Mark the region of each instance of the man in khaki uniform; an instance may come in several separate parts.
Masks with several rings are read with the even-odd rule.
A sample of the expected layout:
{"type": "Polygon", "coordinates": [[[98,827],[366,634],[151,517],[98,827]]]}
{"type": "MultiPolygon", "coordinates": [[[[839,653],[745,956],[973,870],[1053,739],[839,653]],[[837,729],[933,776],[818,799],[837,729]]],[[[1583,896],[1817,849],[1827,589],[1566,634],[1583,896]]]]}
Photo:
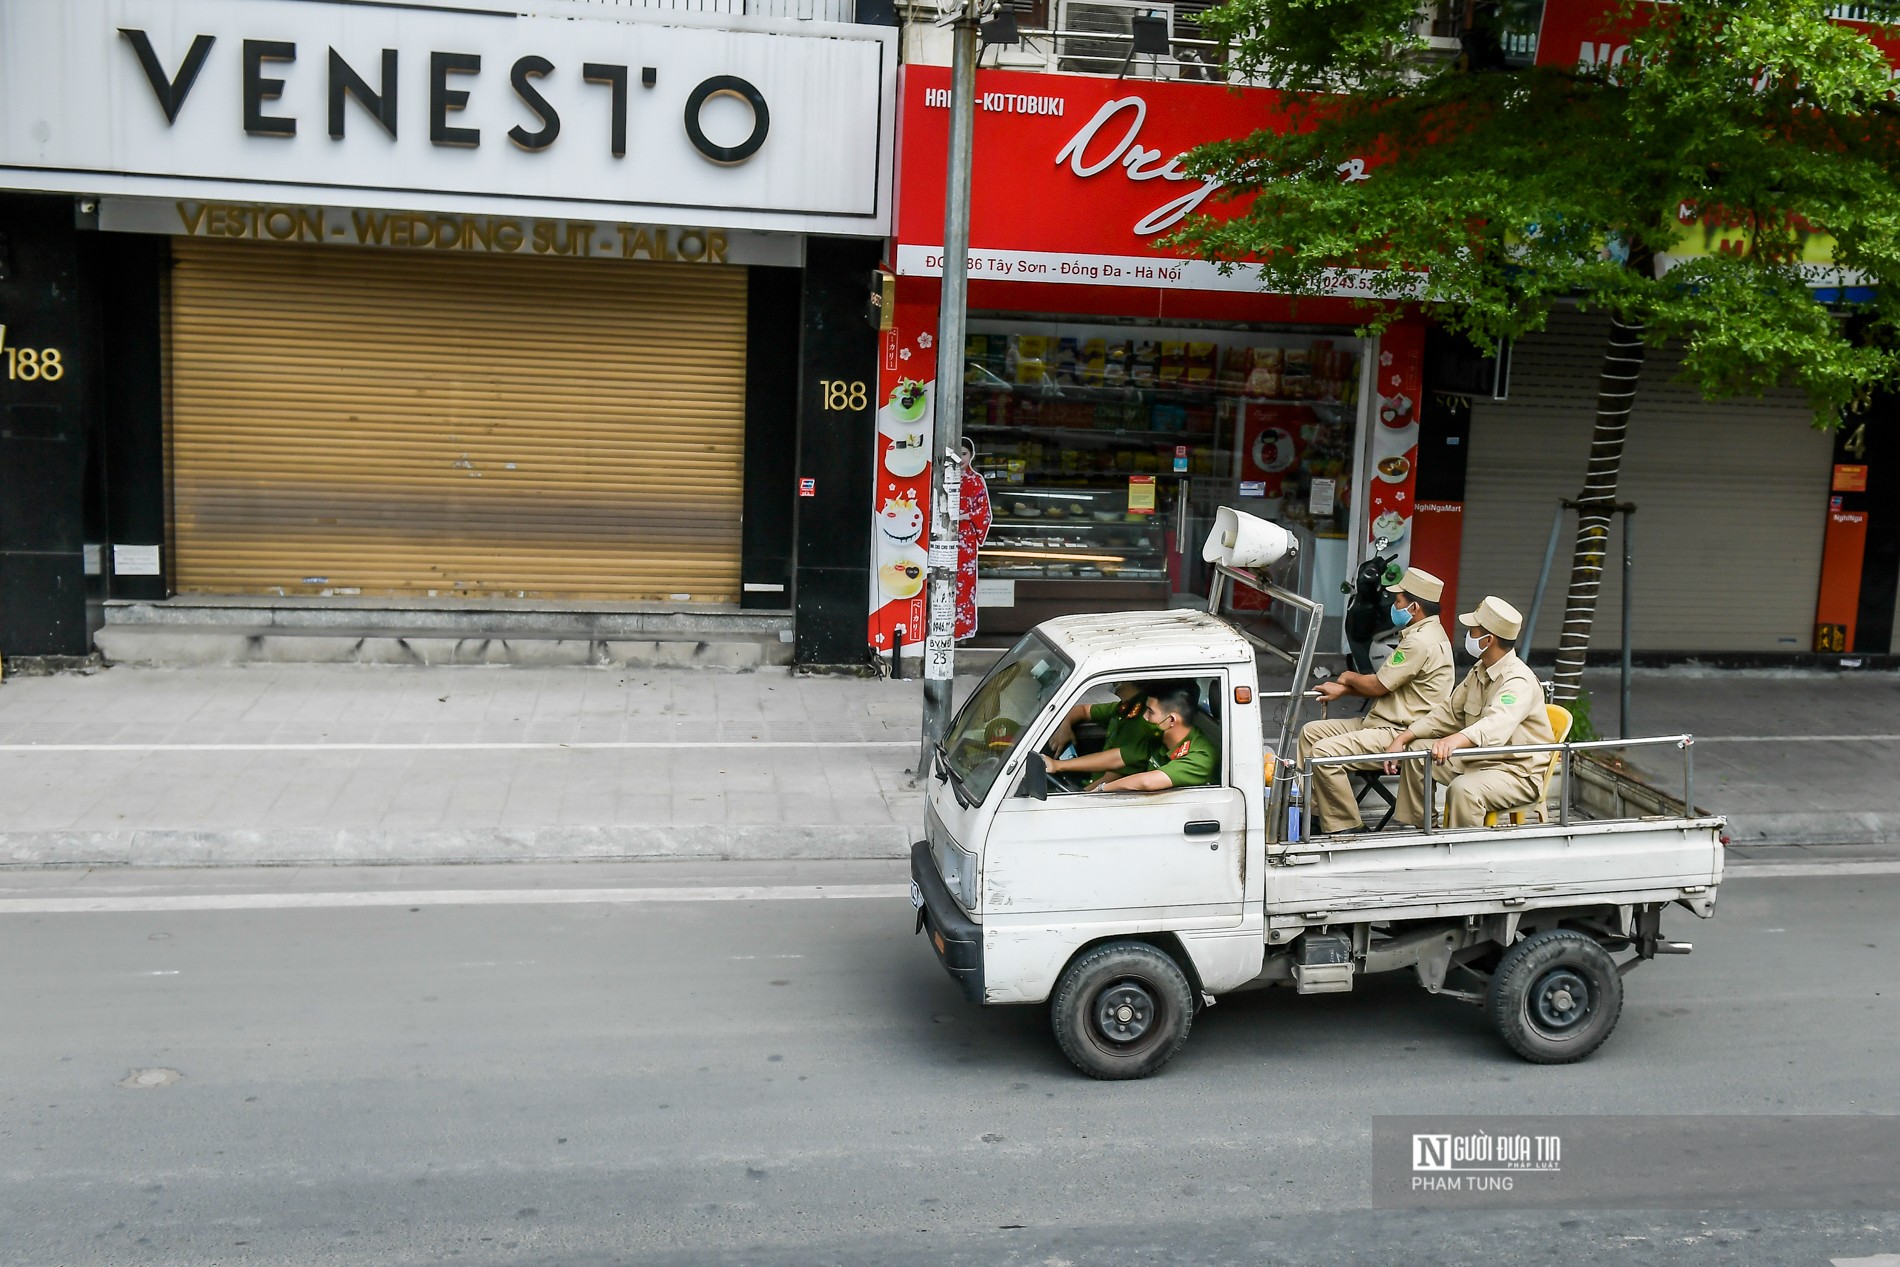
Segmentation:
{"type": "MultiPolygon", "coordinates": [[[[1455,678],[1452,648],[1438,616],[1443,584],[1436,576],[1417,568],[1407,568],[1397,583],[1386,588],[1393,595],[1392,620],[1403,629],[1396,648],[1374,675],[1345,672],[1318,687],[1317,692],[1328,704],[1351,695],[1374,701],[1368,713],[1360,718],[1314,721],[1301,728],[1298,755],[1302,763],[1310,758],[1384,754],[1396,733],[1446,699],[1455,678]]],[[[1357,800],[1350,788],[1350,772],[1358,767],[1333,765],[1314,767],[1311,794],[1316,834],[1365,831],[1357,800]]]]}
{"type": "MultiPolygon", "coordinates": [[[[1540,794],[1549,753],[1500,755],[1459,760],[1454,754],[1461,748],[1554,743],[1541,685],[1513,649],[1523,621],[1517,610],[1499,598],[1487,596],[1473,613],[1460,615],[1459,622],[1466,627],[1465,650],[1479,660],[1446,700],[1394,737],[1387,751],[1431,747],[1435,780],[1446,785],[1446,822],[1452,828],[1482,826],[1487,811],[1509,809],[1534,802],[1540,794]]],[[[1404,765],[1397,817],[1412,825],[1423,825],[1423,761],[1408,761],[1404,765]]]]}

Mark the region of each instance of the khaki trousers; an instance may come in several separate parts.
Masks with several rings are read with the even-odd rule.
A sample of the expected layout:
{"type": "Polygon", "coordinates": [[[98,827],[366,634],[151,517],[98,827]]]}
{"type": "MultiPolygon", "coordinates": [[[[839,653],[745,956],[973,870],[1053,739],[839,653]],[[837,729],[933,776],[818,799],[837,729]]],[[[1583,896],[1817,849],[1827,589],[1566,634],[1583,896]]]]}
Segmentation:
{"type": "MultiPolygon", "coordinates": [[[[1487,812],[1514,808],[1537,801],[1543,782],[1515,767],[1467,763],[1454,758],[1450,763],[1433,763],[1434,782],[1446,787],[1444,825],[1454,828],[1482,826],[1487,812]]],[[[1395,814],[1398,821],[1415,826],[1423,824],[1423,761],[1408,761],[1401,766],[1401,786],[1395,814]]],[[[1433,741],[1421,739],[1410,746],[1415,751],[1429,747],[1433,741]]]]}
{"type": "MultiPolygon", "coordinates": [[[[1319,756],[1333,757],[1384,753],[1398,732],[1394,727],[1365,723],[1365,719],[1316,720],[1301,728],[1298,745],[1300,762],[1319,756]]],[[[1354,830],[1365,825],[1350,784],[1353,770],[1380,768],[1370,761],[1364,765],[1315,767],[1311,788],[1313,833],[1320,834],[1354,830]]]]}

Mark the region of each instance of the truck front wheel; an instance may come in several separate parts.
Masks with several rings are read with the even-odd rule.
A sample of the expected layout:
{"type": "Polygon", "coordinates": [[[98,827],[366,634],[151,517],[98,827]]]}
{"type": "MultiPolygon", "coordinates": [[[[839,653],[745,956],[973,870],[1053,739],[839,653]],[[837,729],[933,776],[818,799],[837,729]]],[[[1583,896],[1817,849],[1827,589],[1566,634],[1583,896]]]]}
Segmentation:
{"type": "Polygon", "coordinates": [[[1180,1049],[1189,1034],[1194,1000],[1188,981],[1177,964],[1166,954],[1143,942],[1119,941],[1093,948],[1072,962],[1058,981],[1051,1008],[1054,1032],[1064,1054],[1087,1075],[1104,1080],[1139,1079],[1156,1072],[1180,1049]]]}
{"type": "Polygon", "coordinates": [[[1554,929],[1533,934],[1509,949],[1493,974],[1487,1006],[1495,1027],[1508,1045],[1524,1060],[1542,1064],[1572,1063],[1592,1054],[1609,1036],[1619,1017],[1623,999],[1621,977],[1610,954],[1590,936],[1572,930],[1554,929]]]}

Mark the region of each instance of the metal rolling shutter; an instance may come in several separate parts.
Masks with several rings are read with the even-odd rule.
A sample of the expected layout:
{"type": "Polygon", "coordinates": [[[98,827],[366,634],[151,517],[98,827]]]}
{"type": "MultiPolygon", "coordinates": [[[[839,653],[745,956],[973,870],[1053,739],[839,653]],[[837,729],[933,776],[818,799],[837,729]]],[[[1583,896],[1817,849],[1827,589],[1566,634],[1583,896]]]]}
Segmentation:
{"type": "MultiPolygon", "coordinates": [[[[1785,390],[1761,398],[1706,402],[1694,388],[1674,381],[1680,361],[1673,349],[1650,352],[1632,418],[1619,497],[1636,504],[1633,644],[1638,651],[1807,651],[1816,601],[1831,453],[1830,437],[1813,429],[1804,396],[1785,390]]],[[[1495,593],[1528,611],[1557,500],[1579,493],[1587,455],[1607,319],[1566,312],[1553,318],[1549,331],[1524,340],[1516,349],[1509,402],[1476,401],[1472,419],[1459,599],[1465,610],[1485,593],[1495,593]]],[[[1621,532],[1613,532],[1611,558],[1593,632],[1594,649],[1621,646],[1621,532]]],[[[1538,647],[1555,647],[1574,531],[1567,522],[1536,637],[1538,647]]]]}
{"type": "Polygon", "coordinates": [[[193,241],[176,239],[171,309],[171,434],[176,587],[180,592],[242,594],[488,595],[575,599],[737,602],[740,589],[746,271],[728,266],[494,257],[193,241]]]}

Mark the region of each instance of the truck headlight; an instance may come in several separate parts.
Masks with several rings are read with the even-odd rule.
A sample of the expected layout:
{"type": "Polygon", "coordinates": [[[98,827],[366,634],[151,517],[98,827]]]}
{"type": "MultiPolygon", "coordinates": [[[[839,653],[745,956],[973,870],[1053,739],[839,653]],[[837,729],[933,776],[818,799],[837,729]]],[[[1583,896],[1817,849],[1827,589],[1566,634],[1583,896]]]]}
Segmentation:
{"type": "Polygon", "coordinates": [[[975,912],[977,885],[977,856],[965,851],[947,839],[938,841],[937,861],[947,887],[954,893],[966,912],[975,912]]]}

